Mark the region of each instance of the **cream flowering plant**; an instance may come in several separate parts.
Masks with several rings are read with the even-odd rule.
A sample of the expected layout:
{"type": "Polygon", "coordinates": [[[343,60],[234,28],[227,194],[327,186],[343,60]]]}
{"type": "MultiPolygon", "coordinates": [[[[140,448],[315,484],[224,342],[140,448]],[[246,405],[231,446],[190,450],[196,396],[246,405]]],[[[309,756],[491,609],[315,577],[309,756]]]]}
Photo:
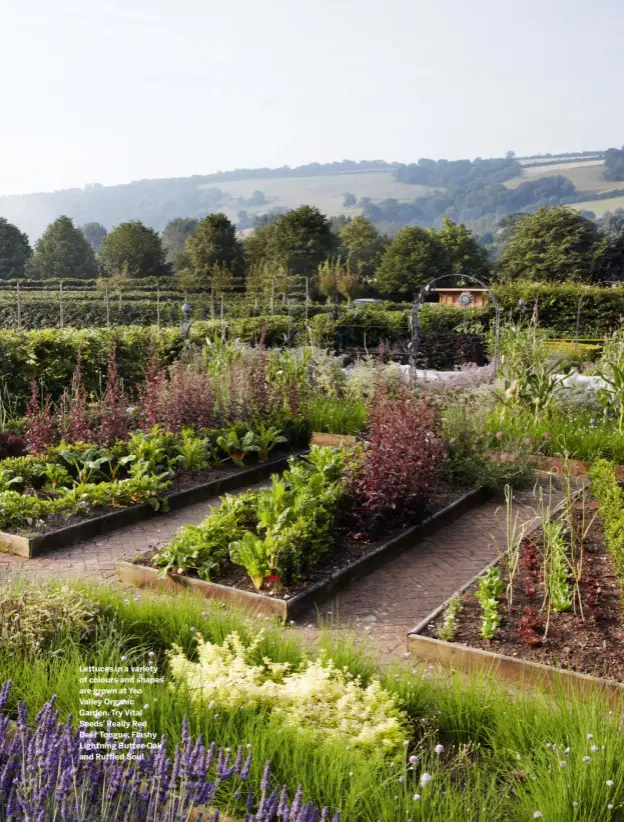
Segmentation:
{"type": "Polygon", "coordinates": [[[246,647],[237,633],[231,633],[221,645],[211,643],[198,636],[198,662],[191,662],[176,645],[170,655],[170,667],[174,680],[187,687],[192,698],[203,707],[211,709],[267,709],[280,723],[320,741],[340,740],[360,749],[382,749],[391,753],[400,747],[405,736],[405,717],[397,706],[394,697],[375,680],[365,685],[345,669],[338,669],[325,655],[314,661],[306,660],[299,670],[293,670],[288,663],[277,663],[265,658],[260,664],[251,661],[262,639],[261,633],[252,644],[246,647]]]}

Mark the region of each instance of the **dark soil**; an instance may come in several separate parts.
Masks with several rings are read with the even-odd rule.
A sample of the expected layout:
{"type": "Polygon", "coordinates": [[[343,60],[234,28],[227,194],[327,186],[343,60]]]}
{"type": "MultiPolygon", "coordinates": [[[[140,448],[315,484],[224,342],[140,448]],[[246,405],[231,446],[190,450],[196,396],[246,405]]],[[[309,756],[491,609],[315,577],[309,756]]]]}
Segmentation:
{"type": "MultiPolygon", "coordinates": [[[[199,487],[209,483],[236,475],[255,467],[258,463],[251,460],[243,469],[229,461],[217,468],[210,468],[203,471],[177,471],[171,481],[171,485],[162,493],[164,500],[177,493],[199,487]]],[[[58,516],[52,516],[41,522],[13,532],[24,536],[43,535],[111,513],[125,509],[112,506],[93,507],[83,514],[68,517],[58,516]]],[[[300,451],[285,452],[276,450],[268,455],[266,466],[283,458],[287,455],[294,456],[304,452],[300,451]]]]}
{"type": "MultiPolygon", "coordinates": [[[[307,576],[290,586],[284,586],[278,581],[265,584],[259,593],[280,598],[290,598],[324,581],[333,574],[345,568],[363,557],[372,553],[384,544],[400,534],[408,527],[413,527],[462,497],[471,489],[462,489],[442,483],[434,490],[431,501],[421,518],[413,522],[408,526],[387,529],[380,538],[374,541],[362,539],[355,539],[349,529],[343,528],[337,531],[334,549],[325,562],[310,570],[307,576]]],[[[256,592],[244,568],[227,561],[219,574],[214,576],[212,581],[243,591],[256,592]]],[[[134,560],[137,564],[150,565],[154,554],[159,553],[157,548],[134,560]]]]}
{"type": "MultiPolygon", "coordinates": [[[[454,641],[461,644],[526,660],[555,666],[603,678],[624,682],[624,613],[622,605],[622,592],[615,573],[613,563],[605,548],[603,529],[597,517],[585,542],[584,553],[583,578],[580,585],[584,620],[577,602],[576,612],[551,613],[547,633],[544,637],[546,614],[542,610],[544,591],[538,574],[537,584],[532,584],[522,560],[513,586],[512,607],[508,606],[505,594],[500,600],[501,625],[494,640],[489,641],[480,637],[481,611],[480,606],[474,595],[477,586],[472,586],[463,597],[463,606],[458,618],[459,627],[454,641]],[[536,619],[535,634],[528,636],[524,631],[525,639],[538,643],[532,646],[521,640],[519,621],[525,616],[527,607],[531,609],[532,616],[536,619]]],[[[585,505],[591,519],[597,509],[596,502],[585,505]]],[[[535,532],[533,544],[539,556],[539,532],[535,532]]],[[[429,636],[436,636],[435,624],[426,629],[429,636]]],[[[442,614],[436,624],[443,620],[442,614]]]]}

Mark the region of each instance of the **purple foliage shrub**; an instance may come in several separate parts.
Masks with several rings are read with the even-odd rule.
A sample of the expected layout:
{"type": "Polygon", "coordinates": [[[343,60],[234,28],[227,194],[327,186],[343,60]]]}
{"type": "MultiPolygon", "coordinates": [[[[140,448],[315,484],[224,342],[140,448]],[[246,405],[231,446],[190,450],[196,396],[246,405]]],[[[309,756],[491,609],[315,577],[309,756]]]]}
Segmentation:
{"type": "Polygon", "coordinates": [[[382,523],[401,525],[421,515],[441,474],[443,452],[437,431],[435,411],[424,396],[417,397],[401,386],[392,396],[381,379],[377,379],[371,403],[369,438],[361,457],[352,467],[348,490],[353,502],[363,530],[371,533],[382,523]]]}

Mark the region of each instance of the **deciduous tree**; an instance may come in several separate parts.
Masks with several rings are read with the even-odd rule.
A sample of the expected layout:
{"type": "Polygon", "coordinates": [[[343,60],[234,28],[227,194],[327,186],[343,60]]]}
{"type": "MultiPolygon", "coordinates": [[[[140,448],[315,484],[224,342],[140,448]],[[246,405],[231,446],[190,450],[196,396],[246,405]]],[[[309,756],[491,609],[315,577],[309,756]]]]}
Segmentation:
{"type": "Polygon", "coordinates": [[[525,215],[513,225],[509,240],[500,255],[501,276],[504,281],[527,280],[537,282],[586,282],[590,280],[600,236],[595,224],[572,209],[561,206],[550,208],[541,208],[537,212],[525,215]]]}
{"type": "Polygon", "coordinates": [[[243,245],[236,235],[236,230],[234,225],[224,213],[216,213],[207,216],[199,222],[194,232],[188,238],[185,245],[185,252],[188,257],[189,269],[197,280],[208,287],[216,265],[220,271],[226,271],[235,278],[243,275],[245,266],[245,258],[243,245]]]}
{"type": "Polygon", "coordinates": [[[188,266],[188,259],[185,253],[185,246],[187,238],[196,230],[198,224],[198,220],[193,218],[183,218],[179,217],[169,221],[161,233],[161,240],[166,256],[166,260],[171,266],[172,270],[176,273],[184,268],[188,266]]]}
{"type": "Polygon", "coordinates": [[[486,249],[476,241],[472,233],[462,224],[457,224],[448,218],[444,218],[442,227],[437,233],[437,237],[446,251],[453,274],[458,275],[472,276],[482,280],[489,280],[490,264],[486,249]]]}
{"type": "Polygon", "coordinates": [[[294,275],[311,277],[315,275],[319,265],[324,262],[337,246],[337,239],[331,229],[329,220],[316,208],[305,205],[278,216],[271,224],[258,228],[246,243],[248,252],[253,263],[258,264],[264,263],[283,267],[294,275]]]}
{"type": "Polygon", "coordinates": [[[340,233],[341,255],[347,262],[350,268],[359,274],[362,280],[369,281],[375,274],[388,243],[388,238],[380,233],[368,218],[359,215],[349,222],[340,233]]]}
{"type": "Polygon", "coordinates": [[[32,251],[27,235],[5,219],[0,217],[0,280],[23,277],[26,263],[32,255],[32,251]]]}
{"type": "Polygon", "coordinates": [[[58,278],[96,278],[98,268],[94,252],[81,230],[74,226],[72,219],[66,216],[61,216],[49,225],[35,245],[35,251],[26,266],[26,275],[35,279],[58,278]]]}
{"type": "Polygon", "coordinates": [[[451,265],[446,250],[434,231],[424,229],[418,226],[409,226],[402,229],[392,238],[385,252],[375,278],[375,283],[379,291],[385,294],[406,294],[411,297],[417,290],[428,282],[451,272],[451,265]]]}
{"type": "Polygon", "coordinates": [[[103,240],[103,246],[99,256],[100,260],[105,271],[109,276],[116,276],[122,273],[131,278],[156,277],[169,274],[170,270],[165,260],[165,253],[158,233],[138,220],[122,223],[114,228],[103,240]]]}
{"type": "Polygon", "coordinates": [[[107,230],[101,223],[95,222],[89,222],[79,227],[80,229],[96,254],[101,250],[103,240],[107,235],[107,230]]]}

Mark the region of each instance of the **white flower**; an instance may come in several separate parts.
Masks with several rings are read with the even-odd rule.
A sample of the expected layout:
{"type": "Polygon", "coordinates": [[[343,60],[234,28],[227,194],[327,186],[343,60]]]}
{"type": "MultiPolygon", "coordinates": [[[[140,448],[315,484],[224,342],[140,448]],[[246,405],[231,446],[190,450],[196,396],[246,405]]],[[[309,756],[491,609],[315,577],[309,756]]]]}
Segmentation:
{"type": "Polygon", "coordinates": [[[148,710],[150,706],[148,705],[150,704],[144,704],[143,708],[144,710],[148,710]]]}
{"type": "Polygon", "coordinates": [[[565,761],[560,761],[559,763],[560,767],[565,767],[567,764],[567,762],[565,761]]]}
{"type": "Polygon", "coordinates": [[[432,776],[428,773],[423,773],[420,778],[420,783],[421,787],[424,787],[430,783],[432,779],[432,776]]]}
{"type": "Polygon", "coordinates": [[[583,761],[586,762],[588,762],[592,759],[587,755],[583,757],[583,761]]]}
{"type": "Polygon", "coordinates": [[[590,740],[593,738],[593,734],[589,733],[587,735],[587,739],[590,740]]]}
{"type": "Polygon", "coordinates": [[[153,651],[149,651],[148,653],[148,657],[151,658],[152,658],[156,655],[155,654],[153,651]]]}
{"type": "Polygon", "coordinates": [[[435,753],[439,755],[440,754],[444,752],[444,746],[441,744],[437,744],[434,749],[435,753]]]}
{"type": "Polygon", "coordinates": [[[607,806],[608,809],[611,810],[612,810],[614,806],[612,805],[614,804],[609,803],[607,806]]]}
{"type": "Polygon", "coordinates": [[[197,629],[193,626],[191,626],[189,630],[191,631],[189,632],[195,632],[196,630],[197,629]]]}
{"type": "Polygon", "coordinates": [[[408,760],[410,764],[415,765],[418,763],[419,759],[417,756],[413,755],[411,755],[408,760]]]}
{"type": "Polygon", "coordinates": [[[573,808],[574,807],[578,807],[578,802],[574,801],[572,803],[573,808]]]}
{"type": "Polygon", "coordinates": [[[120,658],[122,662],[126,662],[127,660],[127,656],[123,655],[125,656],[121,656],[121,658],[120,658]]]}
{"type": "Polygon", "coordinates": [[[606,783],[607,787],[612,787],[614,783],[613,784],[613,780],[606,780],[606,783]]]}
{"type": "Polygon", "coordinates": [[[535,811],[533,815],[533,818],[536,819],[542,818],[542,813],[539,811],[535,811]]]}
{"type": "Polygon", "coordinates": [[[403,743],[404,748],[409,746],[409,740],[404,740],[403,743]]]}
{"type": "Polygon", "coordinates": [[[593,752],[597,752],[599,749],[600,748],[596,745],[592,745],[591,747],[591,751],[593,752]]]}
{"type": "Polygon", "coordinates": [[[421,799],[421,795],[419,794],[414,794],[413,799],[413,801],[418,801],[421,799]]]}

